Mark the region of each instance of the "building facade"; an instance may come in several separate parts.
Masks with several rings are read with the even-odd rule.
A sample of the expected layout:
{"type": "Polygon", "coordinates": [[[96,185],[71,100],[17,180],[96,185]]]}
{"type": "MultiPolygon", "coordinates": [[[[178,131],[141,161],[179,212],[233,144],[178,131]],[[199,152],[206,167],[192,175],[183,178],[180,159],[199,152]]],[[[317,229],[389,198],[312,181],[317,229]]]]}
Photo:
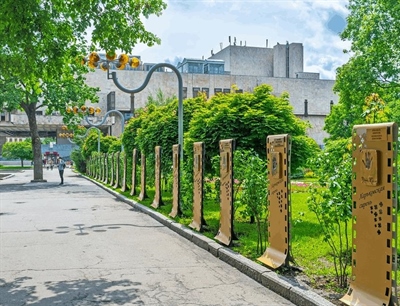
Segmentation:
{"type": "MultiPolygon", "coordinates": [[[[226,47],[206,59],[185,58],[176,66],[182,75],[184,99],[194,97],[201,91],[209,97],[215,94],[230,92],[234,87],[237,92],[252,92],[255,87],[261,84],[267,84],[273,86],[273,95],[280,95],[285,92],[289,93],[289,100],[294,110],[294,114],[303,120],[309,121],[312,127],[306,132],[321,146],[328,135],[323,130],[325,117],[330,111],[332,104],[337,104],[338,96],[333,92],[334,80],[321,80],[318,73],[304,72],[304,64],[303,45],[299,43],[278,44],[273,47],[252,47],[233,44],[226,47]]],[[[102,109],[100,116],[91,118],[95,122],[101,122],[105,113],[111,109],[115,109],[123,113],[125,122],[131,117],[135,109],[145,106],[149,95],[155,96],[160,89],[165,96],[178,96],[178,83],[176,74],[168,69],[161,68],[153,73],[147,86],[140,92],[135,94],[133,98],[128,94],[118,89],[112,80],[108,79],[107,72],[97,69],[86,76],[88,85],[100,88],[99,95],[99,104],[93,105],[102,109]]],[[[24,113],[15,113],[11,114],[2,112],[0,119],[0,147],[7,137],[20,137],[29,131],[27,119],[24,113]]],[[[118,80],[125,88],[134,89],[141,87],[153,63],[142,63],[137,69],[121,70],[117,71],[118,80]]],[[[62,118],[59,114],[55,113],[50,116],[38,115],[38,121],[39,129],[43,135],[57,138],[57,144],[65,144],[69,141],[56,137],[61,132],[62,118]]],[[[120,135],[123,125],[119,116],[109,116],[105,121],[102,127],[103,132],[116,136],[120,135]]],[[[85,121],[83,125],[89,126],[85,121]]]]}

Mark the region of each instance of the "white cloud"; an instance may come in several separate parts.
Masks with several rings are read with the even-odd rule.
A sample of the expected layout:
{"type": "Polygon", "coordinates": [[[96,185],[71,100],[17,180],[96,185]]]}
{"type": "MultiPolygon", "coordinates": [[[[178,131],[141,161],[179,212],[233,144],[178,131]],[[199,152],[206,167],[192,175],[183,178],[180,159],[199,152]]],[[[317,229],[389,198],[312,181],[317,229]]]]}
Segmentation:
{"type": "Polygon", "coordinates": [[[236,36],[237,45],[241,41],[248,46],[265,46],[268,39],[270,48],[278,42],[283,43],[287,41],[303,43],[305,71],[320,73],[322,78],[334,79],[336,68],[347,61],[347,56],[341,51],[348,46],[328,26],[334,15],[340,22],[340,17],[344,19],[347,13],[346,0],[337,0],[305,1],[297,0],[251,1],[193,0],[169,0],[167,9],[163,13],[161,17],[151,17],[145,21],[146,28],[161,38],[162,42],[160,46],[148,47],[141,45],[135,48],[136,53],[142,56],[142,60],[146,62],[163,62],[167,60],[173,61],[177,57],[199,58],[203,57],[209,57],[212,49],[216,53],[220,48],[220,42],[224,47],[229,43],[227,38],[231,35],[232,43],[236,36]]]}

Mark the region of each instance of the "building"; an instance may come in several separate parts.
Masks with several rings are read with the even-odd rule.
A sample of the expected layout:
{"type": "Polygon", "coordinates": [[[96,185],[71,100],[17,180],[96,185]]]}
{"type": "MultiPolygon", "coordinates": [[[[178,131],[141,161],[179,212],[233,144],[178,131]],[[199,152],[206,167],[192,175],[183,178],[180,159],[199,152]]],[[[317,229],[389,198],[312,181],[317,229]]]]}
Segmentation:
{"type": "MultiPolygon", "coordinates": [[[[292,43],[278,44],[273,47],[253,47],[235,43],[215,53],[212,50],[210,58],[204,59],[185,58],[176,66],[182,75],[184,98],[195,97],[200,91],[205,92],[208,97],[218,93],[226,93],[231,91],[234,86],[238,92],[252,92],[255,87],[263,83],[272,85],[274,95],[280,95],[284,92],[288,92],[295,114],[302,119],[310,122],[312,126],[308,131],[308,135],[316,140],[319,145],[323,146],[323,139],[328,136],[323,130],[325,117],[330,111],[331,105],[337,103],[339,97],[333,92],[334,80],[321,80],[318,73],[304,72],[304,62],[303,45],[299,43],[292,43]]],[[[93,122],[98,123],[104,121],[102,128],[104,133],[117,136],[122,132],[122,118],[115,116],[103,117],[108,110],[115,109],[123,113],[125,122],[131,117],[134,110],[144,106],[149,95],[156,96],[159,89],[167,96],[178,96],[178,85],[176,73],[167,68],[159,68],[153,73],[147,86],[141,91],[133,95],[128,94],[118,89],[112,80],[108,79],[107,72],[97,69],[87,75],[87,81],[90,86],[99,87],[99,106],[102,110],[100,116],[91,118],[93,122]]],[[[0,147],[7,137],[18,137],[25,136],[29,131],[26,114],[17,112],[12,114],[2,113],[0,119],[0,147]]],[[[147,75],[154,63],[143,63],[136,69],[117,70],[118,82],[128,89],[135,89],[142,86],[147,75]]],[[[55,112],[50,116],[44,116],[42,110],[42,114],[38,113],[38,124],[41,135],[49,137],[55,137],[60,134],[62,123],[62,117],[55,112]]],[[[68,140],[57,137],[57,144],[67,144],[68,140]]],[[[85,121],[81,123],[89,127],[85,121]]]]}

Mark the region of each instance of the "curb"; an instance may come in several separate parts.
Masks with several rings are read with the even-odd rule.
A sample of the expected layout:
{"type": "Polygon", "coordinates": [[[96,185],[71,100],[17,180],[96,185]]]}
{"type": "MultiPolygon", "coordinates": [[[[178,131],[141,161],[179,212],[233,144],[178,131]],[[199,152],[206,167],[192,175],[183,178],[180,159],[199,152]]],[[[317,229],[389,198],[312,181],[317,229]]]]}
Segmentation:
{"type": "Polygon", "coordinates": [[[9,174],[8,172],[7,175],[3,176],[0,177],[0,180],[4,180],[10,178],[14,176],[14,174],[9,174]]]}
{"type": "Polygon", "coordinates": [[[244,274],[298,306],[335,306],[334,304],[320,296],[316,293],[301,285],[292,281],[284,276],[279,275],[273,271],[253,261],[201,234],[165,216],[158,212],[124,196],[92,179],[84,175],[80,174],[83,177],[89,180],[108,192],[112,194],[117,198],[141,212],[150,216],[175,232],[221,260],[234,267],[244,274]]]}

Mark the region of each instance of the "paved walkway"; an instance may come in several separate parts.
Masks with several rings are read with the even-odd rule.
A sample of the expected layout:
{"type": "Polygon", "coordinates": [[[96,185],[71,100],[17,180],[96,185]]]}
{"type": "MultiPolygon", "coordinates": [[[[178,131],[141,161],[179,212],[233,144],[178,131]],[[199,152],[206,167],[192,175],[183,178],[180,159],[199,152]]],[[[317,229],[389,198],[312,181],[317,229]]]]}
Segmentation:
{"type": "Polygon", "coordinates": [[[100,305],[289,305],[294,305],[205,250],[199,247],[148,215],[133,208],[90,181],[66,168],[65,173],[65,185],[59,186],[58,170],[43,170],[47,183],[29,183],[33,176],[32,170],[17,172],[11,177],[0,181],[0,305],[8,306],[31,305],[89,306],[100,305]]]}

